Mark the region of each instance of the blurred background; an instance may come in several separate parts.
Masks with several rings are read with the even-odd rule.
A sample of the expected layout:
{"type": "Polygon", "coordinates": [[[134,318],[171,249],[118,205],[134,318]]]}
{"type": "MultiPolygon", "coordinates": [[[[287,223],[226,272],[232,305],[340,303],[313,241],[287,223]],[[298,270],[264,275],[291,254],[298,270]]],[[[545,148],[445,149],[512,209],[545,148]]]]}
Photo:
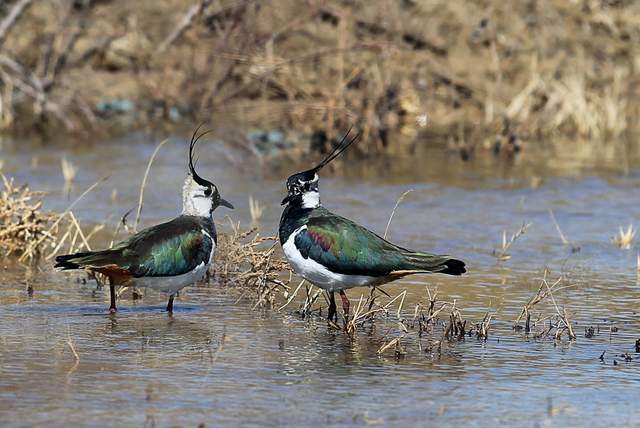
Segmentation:
{"type": "Polygon", "coordinates": [[[262,0],[139,0],[9,0],[0,4],[0,134],[5,135],[30,135],[48,141],[61,136],[93,141],[138,130],[166,131],[206,121],[216,129],[242,141],[260,155],[277,154],[281,149],[326,150],[326,145],[352,124],[363,134],[361,154],[408,152],[418,145],[440,145],[468,157],[480,151],[512,153],[521,150],[539,151],[549,147],[587,160],[636,150],[640,99],[640,3],[629,0],[424,1],[412,0],[262,0]]]}

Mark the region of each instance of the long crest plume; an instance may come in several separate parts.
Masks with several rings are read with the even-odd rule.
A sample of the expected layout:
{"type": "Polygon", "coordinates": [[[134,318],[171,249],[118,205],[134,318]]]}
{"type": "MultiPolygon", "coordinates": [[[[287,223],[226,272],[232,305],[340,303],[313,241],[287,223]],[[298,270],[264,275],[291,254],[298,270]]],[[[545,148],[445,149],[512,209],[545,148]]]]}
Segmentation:
{"type": "Polygon", "coordinates": [[[353,127],[350,127],[343,137],[338,145],[330,152],[328,156],[317,165],[309,170],[307,171],[316,173],[329,163],[339,156],[341,154],[351,145],[360,139],[360,133],[356,133],[352,138],[349,138],[353,127]]]}
{"type": "Polygon", "coordinates": [[[189,155],[189,169],[192,176],[195,182],[204,187],[207,187],[212,184],[212,183],[198,175],[195,170],[193,156],[193,150],[198,141],[205,135],[213,131],[209,130],[203,132],[198,135],[199,130],[203,126],[202,122],[196,129],[193,134],[190,142],[189,155]]]}

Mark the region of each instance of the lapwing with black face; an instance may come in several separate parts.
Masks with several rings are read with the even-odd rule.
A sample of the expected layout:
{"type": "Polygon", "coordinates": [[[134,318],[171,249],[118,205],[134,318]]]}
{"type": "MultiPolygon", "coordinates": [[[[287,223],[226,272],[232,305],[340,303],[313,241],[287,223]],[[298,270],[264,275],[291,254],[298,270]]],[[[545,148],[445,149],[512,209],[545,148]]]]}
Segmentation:
{"type": "Polygon", "coordinates": [[[198,135],[199,127],[191,138],[189,150],[189,171],[183,185],[182,194],[183,207],[181,215],[170,221],[142,230],[124,241],[117,244],[111,249],[57,256],[55,268],[59,270],[81,269],[103,274],[109,279],[110,289],[110,312],[116,312],[115,286],[130,286],[151,288],[168,294],[169,298],[166,310],[172,314],[175,294],[183,288],[203,278],[212,262],[217,242],[216,231],[212,216],[213,212],[217,207],[222,206],[233,209],[233,205],[222,198],[215,184],[203,178],[196,173],[193,160],[193,150],[198,141],[207,131],[198,135]]]}
{"type": "Polygon", "coordinates": [[[328,320],[337,322],[337,315],[334,292],[338,291],[341,296],[346,325],[349,315],[349,301],[344,290],[362,286],[377,287],[411,274],[438,273],[453,275],[460,275],[466,272],[465,263],[449,256],[409,250],[389,242],[375,233],[350,220],[333,213],[322,206],[319,190],[319,171],[359,139],[359,134],[350,139],[348,131],[336,148],[321,162],[313,168],[290,176],[287,181],[287,195],[281,203],[286,206],[282,214],[279,227],[279,239],[285,255],[293,270],[309,282],[327,291],[329,302],[328,320]]]}

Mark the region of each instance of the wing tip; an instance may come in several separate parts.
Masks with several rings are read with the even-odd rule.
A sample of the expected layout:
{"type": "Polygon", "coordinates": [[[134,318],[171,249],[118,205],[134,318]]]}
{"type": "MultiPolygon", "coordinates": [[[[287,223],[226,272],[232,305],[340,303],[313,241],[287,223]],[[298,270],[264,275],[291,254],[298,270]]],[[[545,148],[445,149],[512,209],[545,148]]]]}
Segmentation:
{"type": "Polygon", "coordinates": [[[466,264],[462,261],[457,259],[448,259],[443,263],[446,267],[445,269],[439,272],[440,273],[457,276],[459,276],[467,272],[466,268],[466,264]]]}

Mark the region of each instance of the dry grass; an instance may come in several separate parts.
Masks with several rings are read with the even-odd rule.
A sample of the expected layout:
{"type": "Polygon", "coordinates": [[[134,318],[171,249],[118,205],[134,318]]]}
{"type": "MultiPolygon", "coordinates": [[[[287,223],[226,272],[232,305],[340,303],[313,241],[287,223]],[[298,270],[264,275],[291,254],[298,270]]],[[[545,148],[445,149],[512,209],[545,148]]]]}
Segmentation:
{"type": "Polygon", "coordinates": [[[619,228],[618,234],[614,236],[611,240],[613,244],[619,248],[628,250],[632,247],[636,234],[636,230],[632,224],[630,224],[625,232],[621,225],[619,228]]]}
{"type": "Polygon", "coordinates": [[[414,191],[414,189],[408,189],[400,195],[400,196],[397,200],[395,205],[389,217],[383,236],[383,238],[387,239],[388,231],[396,211],[398,208],[400,204],[408,194],[414,191]]]}
{"type": "Polygon", "coordinates": [[[143,206],[144,198],[144,192],[149,173],[154,160],[162,146],[169,141],[165,139],[157,145],[148,161],[140,188],[138,205],[134,224],[133,231],[136,232],[141,216],[143,206]]]}
{"type": "Polygon", "coordinates": [[[0,249],[4,254],[21,256],[30,243],[37,242],[41,243],[31,251],[31,257],[38,255],[45,247],[53,245],[55,241],[54,235],[48,228],[52,221],[57,217],[53,214],[43,212],[41,198],[43,193],[30,190],[28,186],[16,186],[13,181],[1,174],[3,189],[0,195],[0,249]]]}
{"type": "Polygon", "coordinates": [[[520,2],[441,0],[426,2],[383,0],[301,2],[293,0],[241,1],[192,0],[69,2],[60,0],[26,1],[13,1],[7,8],[16,12],[1,19],[3,52],[0,56],[0,122],[6,130],[28,129],[45,117],[52,128],[65,128],[73,132],[171,122],[172,112],[197,122],[210,119],[233,126],[290,129],[317,136],[313,147],[321,151],[348,122],[357,123],[363,136],[362,152],[395,152],[406,149],[403,143],[427,132],[430,138],[457,135],[456,147],[468,153],[476,147],[517,151],[522,140],[540,141],[540,136],[563,135],[595,144],[638,129],[638,60],[640,5],[635,2],[576,1],[520,2]],[[123,120],[118,114],[108,116],[96,107],[98,103],[117,99],[136,100],[135,113],[123,120]]]}
{"type": "MultiPolygon", "coordinates": [[[[412,342],[416,343],[420,351],[440,355],[446,347],[456,342],[465,340],[472,337],[481,341],[487,340],[494,313],[486,312],[483,318],[478,322],[473,323],[464,318],[456,300],[450,301],[439,301],[437,290],[433,292],[427,287],[427,303],[419,303],[415,306],[412,317],[405,317],[402,313],[402,303],[398,304],[398,309],[390,319],[389,312],[377,311],[379,313],[388,315],[383,321],[393,321],[397,328],[390,328],[378,352],[379,355],[393,348],[396,358],[403,358],[406,353],[405,344],[412,342]]],[[[399,301],[400,297],[406,295],[406,290],[384,305],[378,306],[386,309],[388,305],[395,301],[399,301]]],[[[374,322],[375,317],[371,316],[370,322],[374,322]]],[[[387,323],[381,323],[386,329],[387,323]]]]}
{"type": "Polygon", "coordinates": [[[493,256],[499,261],[506,261],[512,258],[508,251],[511,247],[519,238],[525,234],[531,225],[531,223],[523,223],[521,227],[516,231],[507,239],[507,232],[503,231],[502,239],[500,247],[493,250],[493,256]]]}
{"type": "Polygon", "coordinates": [[[553,294],[574,286],[573,284],[562,285],[563,277],[559,277],[553,284],[549,285],[547,278],[549,272],[545,270],[539,287],[535,295],[531,297],[523,307],[513,326],[514,330],[524,330],[526,334],[533,333],[534,338],[540,338],[552,335],[555,340],[560,340],[565,331],[570,340],[575,340],[576,336],[573,326],[566,308],[559,309],[553,294]],[[533,322],[531,320],[532,312],[535,307],[545,301],[548,297],[551,301],[556,313],[555,322],[552,322],[552,317],[539,314],[537,320],[533,322]],[[524,320],[525,322],[524,328],[520,323],[524,320]]]}
{"type": "Polygon", "coordinates": [[[277,295],[281,295],[286,298],[290,288],[291,274],[283,276],[283,272],[290,272],[287,262],[275,254],[275,249],[277,242],[277,237],[261,237],[255,228],[241,232],[239,223],[230,222],[231,226],[231,234],[220,234],[215,263],[212,268],[213,275],[221,284],[243,288],[242,298],[248,294],[255,298],[254,308],[265,306],[273,307],[277,295]]]}
{"type": "MultiPolygon", "coordinates": [[[[66,222],[71,221],[68,231],[68,233],[61,235],[63,240],[70,234],[72,229],[75,229],[73,236],[70,252],[73,251],[76,240],[79,235],[82,239],[82,244],[89,250],[88,242],[72,212],[73,207],[88,194],[109,177],[103,177],[84,190],[67,208],[63,213],[55,215],[51,220],[51,224],[47,230],[39,237],[30,240],[20,255],[19,261],[23,261],[29,258],[33,259],[35,256],[40,254],[40,249],[47,240],[52,240],[51,245],[56,249],[60,249],[61,245],[60,241],[52,237],[57,235],[66,222]]],[[[53,252],[49,257],[53,257],[53,252]]]]}
{"type": "Polygon", "coordinates": [[[90,251],[89,239],[105,226],[97,225],[88,234],[84,233],[77,219],[70,209],[61,214],[43,212],[41,198],[45,193],[32,191],[26,185],[16,186],[12,180],[0,174],[5,188],[0,195],[0,249],[8,256],[18,256],[21,260],[32,259],[39,259],[42,255],[45,261],[51,259],[63,248],[67,248],[69,252],[78,251],[84,248],[90,251]]]}

